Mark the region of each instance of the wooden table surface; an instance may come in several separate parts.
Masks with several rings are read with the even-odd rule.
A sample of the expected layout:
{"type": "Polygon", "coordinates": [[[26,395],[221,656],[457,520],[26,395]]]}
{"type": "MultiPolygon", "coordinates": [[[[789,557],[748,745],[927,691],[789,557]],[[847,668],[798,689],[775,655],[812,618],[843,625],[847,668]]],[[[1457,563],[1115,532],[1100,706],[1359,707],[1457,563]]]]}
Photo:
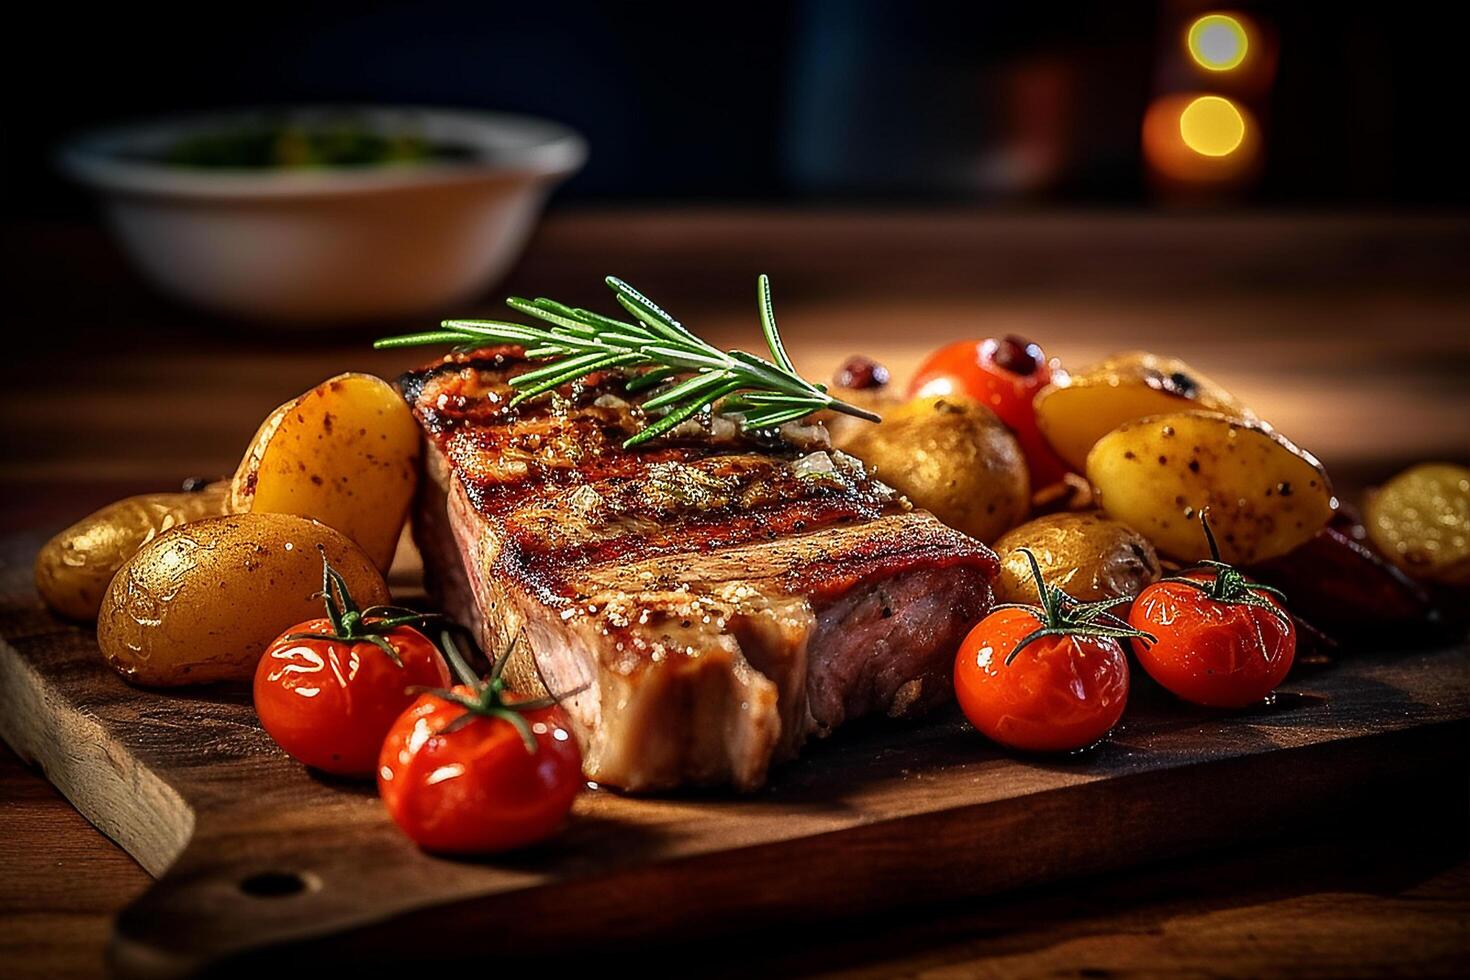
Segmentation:
{"type": "MultiPolygon", "coordinates": [[[[652,210],[557,213],[544,224],[509,281],[491,294],[538,293],[584,305],[606,305],[600,276],[620,274],[716,341],[755,346],[754,274],[771,273],[784,335],[800,368],[821,376],[847,352],[866,351],[905,374],[926,350],[951,338],[1024,332],[1074,364],[1116,349],[1144,347],[1181,355],[1222,382],[1329,465],[1345,498],[1416,458],[1470,458],[1470,220],[1463,216],[882,213],[652,210]]],[[[1470,957],[1470,773],[1450,772],[1439,786],[1412,785],[1313,827],[1282,827],[1279,839],[1182,862],[1010,896],[731,943],[717,958],[672,944],[644,964],[651,975],[697,964],[713,973],[841,976],[1464,975],[1470,957]]],[[[6,356],[0,360],[0,531],[58,527],[114,497],[230,470],[259,420],[279,402],[338,370],[397,371],[412,355],[369,351],[367,339],[405,324],[354,324],[321,333],[225,322],[176,308],[140,286],[110,243],[93,228],[41,224],[0,232],[7,279],[6,356]]],[[[7,750],[0,747],[0,977],[100,973],[110,914],[146,889],[148,876],[7,750]]],[[[461,313],[491,313],[489,297],[461,313]]]]}

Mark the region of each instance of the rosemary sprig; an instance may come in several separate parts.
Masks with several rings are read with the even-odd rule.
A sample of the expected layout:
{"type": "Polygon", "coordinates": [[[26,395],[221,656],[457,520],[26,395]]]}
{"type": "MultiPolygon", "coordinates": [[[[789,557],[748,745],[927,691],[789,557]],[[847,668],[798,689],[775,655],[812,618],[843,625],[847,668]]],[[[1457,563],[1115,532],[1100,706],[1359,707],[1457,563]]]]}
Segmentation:
{"type": "Polygon", "coordinates": [[[629,393],[654,392],[642,402],[643,410],[658,416],[622,444],[626,449],[662,435],[700,412],[716,410],[739,418],[745,430],[768,430],[825,409],[876,422],[880,416],[830,395],[825,386],[806,381],[796,372],[777,331],[768,276],[758,277],[758,315],[771,360],[739,350],[721,351],[699,338],[652,301],[620,279],[608,276],[605,281],[632,321],[619,320],[543,298],[529,300],[512,296],[507,305],[547,326],[488,320],[446,320],[438,330],[379,339],[374,346],[379,349],[451,342],[463,349],[499,344],[523,345],[529,359],[548,362],[510,380],[517,391],[511,405],[597,372],[614,370],[631,373],[626,388],[629,393]]]}

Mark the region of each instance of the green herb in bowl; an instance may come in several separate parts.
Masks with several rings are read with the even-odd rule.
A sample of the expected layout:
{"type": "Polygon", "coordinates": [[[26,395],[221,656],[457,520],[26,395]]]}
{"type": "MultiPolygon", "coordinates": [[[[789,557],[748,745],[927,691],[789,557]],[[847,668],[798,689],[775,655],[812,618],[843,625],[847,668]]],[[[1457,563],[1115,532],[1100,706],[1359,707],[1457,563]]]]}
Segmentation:
{"type": "Polygon", "coordinates": [[[313,126],[295,122],[253,124],[195,134],[184,138],[167,149],[158,161],[180,167],[206,169],[287,169],[367,167],[478,159],[476,151],[467,146],[435,143],[417,135],[404,133],[384,134],[349,120],[313,126]]]}

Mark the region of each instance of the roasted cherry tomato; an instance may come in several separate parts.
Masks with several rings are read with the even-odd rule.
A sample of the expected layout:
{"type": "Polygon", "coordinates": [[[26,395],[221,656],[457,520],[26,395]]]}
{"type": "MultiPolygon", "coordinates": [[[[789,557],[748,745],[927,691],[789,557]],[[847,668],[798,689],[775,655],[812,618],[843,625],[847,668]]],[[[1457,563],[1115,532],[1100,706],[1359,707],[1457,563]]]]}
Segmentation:
{"type": "Polygon", "coordinates": [[[1003,338],[956,342],[934,352],[921,364],[910,385],[910,396],[966,394],[992,409],[1016,436],[1028,463],[1033,491],[1057,483],[1070,470],[1042,436],[1035,420],[1033,401],[1037,392],[1052,381],[1053,367],[1039,346],[1023,338],[1010,335],[1003,338]]]}
{"type": "Polygon", "coordinates": [[[1117,640],[1074,636],[1048,636],[1026,645],[1009,664],[1005,659],[1026,636],[1043,627],[1035,614],[1021,609],[1002,609],[985,618],[964,640],[955,666],[955,688],[960,705],[970,722],[987,737],[1008,747],[1034,751],[1067,751],[1086,747],[1103,738],[1120,720],[1130,691],[1127,660],[1117,640]]]}
{"type": "Polygon", "coordinates": [[[1129,615],[1130,625],[1155,637],[1152,642],[1135,639],[1132,646],[1140,663],[1154,680],[1181,699],[1210,707],[1237,708],[1263,700],[1283,681],[1292,666],[1296,648],[1296,629],[1274,590],[1250,581],[1239,571],[1218,561],[1218,550],[1205,522],[1214,561],[1176,577],[1165,579],[1146,587],[1134,602],[1129,615]]]}
{"type": "MultiPolygon", "coordinates": [[[[583,783],[580,751],[562,710],[549,702],[518,702],[503,690],[497,675],[488,682],[423,694],[394,724],[382,746],[378,772],[379,792],[392,818],[404,832],[427,851],[461,854],[492,853],[532,844],[550,836],[562,825],[583,783]]],[[[457,662],[450,640],[445,648],[457,662]]]]}
{"type": "Polygon", "coordinates": [[[359,612],[340,576],[326,567],[324,591],[328,617],[299,624],[270,645],[258,663],[253,688],[255,708],[264,729],[288,755],[309,766],[336,775],[372,777],[383,740],[394,721],[416,697],[410,687],[444,687],[451,680],[444,658],[426,637],[408,624],[427,618],[412,611],[383,606],[359,612]],[[340,598],[332,596],[333,585],[339,590],[340,598]]]}
{"type": "Polygon", "coordinates": [[[1032,567],[1042,605],[1034,607],[1010,605],[998,608],[979,623],[963,641],[955,665],[955,689],[960,706],[972,724],[989,738],[1009,747],[1033,751],[1065,751],[1086,748],[1104,737],[1122,717],[1129,691],[1129,668],[1120,640],[1137,633],[1107,612],[1115,601],[1081,604],[1054,586],[1045,585],[1033,554],[1022,548],[1032,567]]]}

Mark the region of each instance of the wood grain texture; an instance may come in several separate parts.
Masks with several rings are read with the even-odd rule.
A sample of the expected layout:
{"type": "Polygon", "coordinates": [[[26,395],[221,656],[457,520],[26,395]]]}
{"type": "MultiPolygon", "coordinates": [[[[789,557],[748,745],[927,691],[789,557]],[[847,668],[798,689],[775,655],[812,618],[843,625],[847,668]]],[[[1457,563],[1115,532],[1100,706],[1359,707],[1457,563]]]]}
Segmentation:
{"type": "Polygon", "coordinates": [[[93,976],[101,974],[115,910],[142,895],[152,880],[131,857],[108,841],[49,784],[21,763],[4,744],[0,744],[0,901],[0,974],[11,980],[93,976]]]}
{"type": "Polygon", "coordinates": [[[6,692],[0,729],[22,755],[37,760],[83,812],[161,877],[116,923],[113,964],[125,974],[169,977],[213,965],[243,968],[264,951],[290,944],[298,956],[390,957],[403,952],[403,932],[472,930],[498,922],[522,943],[588,947],[817,921],[950,896],[983,894],[1180,854],[1307,820],[1370,786],[1463,765],[1470,691],[1465,650],[1362,659],[1302,677],[1268,707],[1237,718],[1194,712],[1146,690],[1113,740],[1073,760],[1021,760],[987,747],[952,716],[909,728],[876,723],[840,733],[776,773],[768,790],[745,798],[703,793],[637,800],[605,792],[584,795],[564,836],[531,852],[497,860],[453,861],[424,856],[390,825],[371,788],[313,777],[285,758],[258,728],[242,694],[157,694],[129,688],[103,667],[90,631],[58,622],[40,608],[26,578],[33,537],[7,540],[0,612],[0,688],[6,692]]]}
{"type": "MultiPolygon", "coordinates": [[[[1456,779],[1411,779],[1387,791],[1375,786],[1327,820],[1292,827],[1278,838],[1103,875],[990,897],[935,903],[817,926],[803,924],[763,930],[759,942],[727,943],[711,958],[706,944],[665,937],[637,952],[640,977],[689,977],[692,962],[704,977],[813,976],[859,980],[900,976],[935,978],[1023,977],[1128,978],[1184,975],[1236,980],[1317,975],[1460,977],[1470,956],[1470,786],[1456,779]],[[1405,813],[1416,814],[1414,834],[1396,833],[1405,813]]],[[[0,745],[0,933],[0,971],[8,980],[100,976],[114,912],[140,896],[152,881],[138,865],[101,835],[54,790],[0,745]]],[[[435,943],[440,965],[484,970],[483,954],[473,946],[435,943]]],[[[521,947],[520,957],[503,948],[496,957],[497,971],[544,969],[546,951],[521,947]]],[[[556,951],[558,970],[606,968],[607,956],[556,951]]]]}

